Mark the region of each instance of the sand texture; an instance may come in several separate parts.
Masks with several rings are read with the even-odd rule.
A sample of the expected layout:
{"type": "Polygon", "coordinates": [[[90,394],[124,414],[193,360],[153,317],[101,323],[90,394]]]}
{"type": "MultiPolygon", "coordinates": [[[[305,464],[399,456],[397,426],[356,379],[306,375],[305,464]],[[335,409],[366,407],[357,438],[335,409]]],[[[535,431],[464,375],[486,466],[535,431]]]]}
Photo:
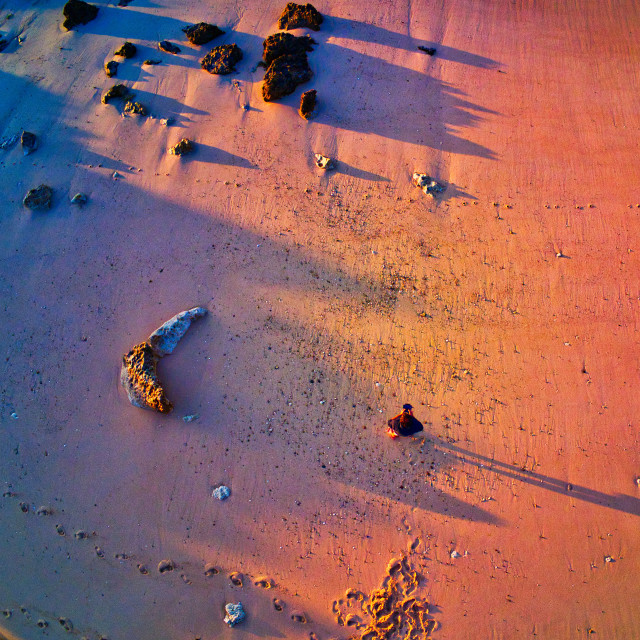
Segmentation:
{"type": "Polygon", "coordinates": [[[9,1],[0,7],[0,302],[2,306],[0,378],[0,638],[15,639],[201,640],[266,638],[328,640],[640,638],[640,469],[638,427],[640,220],[639,108],[640,5],[630,0],[489,2],[485,0],[314,2],[323,19],[318,31],[298,27],[286,32],[316,40],[306,55],[312,75],[287,96],[263,101],[263,41],[277,29],[286,1],[98,1],[95,18],[66,30],[62,2],[9,1]],[[122,356],[178,311],[197,304],[208,310],[156,369],[174,411],[167,415],[132,407],[120,382],[122,356]],[[420,437],[389,439],[385,424],[406,402],[425,427],[420,437]],[[200,61],[215,47],[234,44],[243,52],[231,74],[204,72],[200,61]],[[224,31],[206,44],[191,44],[183,29],[204,22],[224,31]],[[29,210],[22,199],[41,184],[50,188],[50,206],[29,210]],[[316,89],[318,104],[309,122],[298,115],[302,92],[316,89]],[[125,41],[136,47],[135,57],[117,56],[116,76],[108,79],[104,68],[125,41]],[[231,629],[225,622],[225,605],[241,603],[247,618],[231,629]],[[447,189],[426,194],[411,181],[421,173],[447,189]],[[193,152],[180,156],[167,152],[184,138],[193,152]],[[334,171],[317,168],[314,153],[334,160],[334,171]],[[27,156],[20,141],[24,130],[38,142],[27,156]],[[146,115],[124,113],[127,101],[143,105],[146,115]],[[222,484],[231,490],[223,502],[211,495],[222,484]],[[119,97],[100,101],[115,84],[123,85],[119,97]],[[180,48],[174,55],[158,48],[162,40],[180,48]]]}

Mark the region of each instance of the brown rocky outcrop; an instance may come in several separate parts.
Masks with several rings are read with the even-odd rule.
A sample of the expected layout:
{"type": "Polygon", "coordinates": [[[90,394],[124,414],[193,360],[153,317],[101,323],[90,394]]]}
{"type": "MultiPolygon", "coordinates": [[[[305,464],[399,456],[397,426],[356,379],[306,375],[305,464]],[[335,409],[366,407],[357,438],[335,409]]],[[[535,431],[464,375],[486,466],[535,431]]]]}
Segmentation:
{"type": "Polygon", "coordinates": [[[200,23],[185,27],[181,30],[186,34],[187,39],[194,45],[201,45],[206,44],[215,38],[225,33],[215,25],[203,22],[200,23]]]}
{"type": "Polygon", "coordinates": [[[214,48],[205,56],[201,62],[201,67],[205,70],[212,74],[223,75],[229,74],[235,71],[235,66],[243,57],[242,51],[236,44],[220,45],[214,48]]]}
{"type": "Polygon", "coordinates": [[[97,17],[99,9],[95,6],[81,0],[70,0],[63,6],[63,14],[65,18],[63,25],[65,29],[70,30],[74,27],[81,24],[86,24],[97,17]]]}
{"type": "Polygon", "coordinates": [[[298,4],[290,1],[286,6],[278,21],[278,28],[288,30],[299,28],[308,28],[315,31],[318,31],[323,20],[323,16],[318,12],[312,4],[298,4]]]}
{"type": "Polygon", "coordinates": [[[197,307],[178,313],[153,332],[147,340],[134,346],[122,359],[121,382],[126,391],[130,401],[133,405],[142,408],[148,408],[163,413],[169,413],[174,406],[168,399],[157,375],[157,363],[159,359],[172,353],[180,339],[184,336],[193,321],[207,314],[207,310],[201,307],[197,307]]]}
{"type": "Polygon", "coordinates": [[[299,109],[299,113],[301,117],[307,120],[311,119],[315,113],[315,110],[317,102],[317,90],[310,90],[305,92],[301,96],[300,106],[299,109]]]}

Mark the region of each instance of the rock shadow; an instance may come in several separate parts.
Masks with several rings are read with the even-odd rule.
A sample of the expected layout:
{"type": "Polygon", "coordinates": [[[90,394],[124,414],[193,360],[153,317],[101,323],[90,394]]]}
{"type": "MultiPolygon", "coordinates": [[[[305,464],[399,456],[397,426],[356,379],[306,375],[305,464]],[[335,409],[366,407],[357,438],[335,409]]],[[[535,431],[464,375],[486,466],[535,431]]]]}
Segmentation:
{"type": "Polygon", "coordinates": [[[185,161],[202,162],[240,167],[246,169],[257,169],[259,167],[246,158],[234,154],[213,146],[196,142],[195,154],[183,157],[185,161]]]}
{"type": "Polygon", "coordinates": [[[358,168],[339,159],[336,163],[335,173],[339,173],[350,176],[357,179],[375,182],[390,182],[390,179],[384,176],[358,168]]]}
{"type": "Polygon", "coordinates": [[[346,18],[327,15],[321,31],[335,37],[339,37],[389,46],[394,48],[412,51],[428,60],[428,55],[418,50],[418,45],[436,49],[435,57],[457,63],[485,69],[498,69],[502,67],[501,63],[488,57],[443,45],[438,42],[415,38],[374,25],[346,18]]]}

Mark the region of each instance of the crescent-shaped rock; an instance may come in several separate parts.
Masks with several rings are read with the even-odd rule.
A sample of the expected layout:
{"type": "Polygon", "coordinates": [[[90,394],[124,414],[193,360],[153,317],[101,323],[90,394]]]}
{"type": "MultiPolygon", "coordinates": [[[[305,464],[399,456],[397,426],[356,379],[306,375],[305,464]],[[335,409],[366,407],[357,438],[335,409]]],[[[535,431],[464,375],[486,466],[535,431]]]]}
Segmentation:
{"type": "Polygon", "coordinates": [[[201,307],[197,307],[178,313],[153,332],[147,340],[134,346],[122,359],[121,380],[132,405],[142,408],[148,408],[163,413],[169,413],[173,408],[173,404],[169,401],[157,376],[157,361],[166,355],[171,354],[194,320],[206,315],[207,310],[201,307]]]}

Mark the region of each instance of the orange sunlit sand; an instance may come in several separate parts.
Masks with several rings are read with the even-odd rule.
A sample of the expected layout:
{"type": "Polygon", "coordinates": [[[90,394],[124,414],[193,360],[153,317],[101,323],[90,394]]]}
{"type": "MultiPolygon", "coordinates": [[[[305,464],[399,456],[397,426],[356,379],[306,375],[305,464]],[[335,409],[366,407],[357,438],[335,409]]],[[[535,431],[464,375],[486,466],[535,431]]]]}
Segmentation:
{"type": "Polygon", "coordinates": [[[640,6],[628,0],[590,2],[445,0],[441,3],[339,0],[313,3],[323,18],[318,30],[297,27],[288,33],[300,37],[312,76],[284,98],[263,100],[263,41],[276,32],[286,1],[97,2],[95,18],[65,30],[62,1],[6,3],[0,11],[0,130],[1,472],[0,637],[19,640],[74,637],[91,639],[300,638],[319,640],[639,638],[640,476],[638,417],[640,225],[639,110],[640,6]],[[132,406],[119,380],[123,355],[173,315],[198,306],[207,311],[156,369],[174,409],[167,416],[132,406]],[[425,430],[410,437],[388,438],[387,421],[409,403],[425,430]],[[41,184],[50,188],[51,208],[36,212],[23,206],[24,195],[41,184]],[[203,21],[225,31],[206,44],[193,44],[184,30],[203,21]],[[211,69],[236,64],[228,75],[209,74],[199,63],[214,47],[236,44],[209,58],[211,69]],[[298,114],[303,91],[316,90],[317,103],[309,120],[298,114]],[[114,84],[123,84],[120,97],[102,99],[114,84]],[[316,166],[316,155],[332,160],[333,169],[316,166]]]}

